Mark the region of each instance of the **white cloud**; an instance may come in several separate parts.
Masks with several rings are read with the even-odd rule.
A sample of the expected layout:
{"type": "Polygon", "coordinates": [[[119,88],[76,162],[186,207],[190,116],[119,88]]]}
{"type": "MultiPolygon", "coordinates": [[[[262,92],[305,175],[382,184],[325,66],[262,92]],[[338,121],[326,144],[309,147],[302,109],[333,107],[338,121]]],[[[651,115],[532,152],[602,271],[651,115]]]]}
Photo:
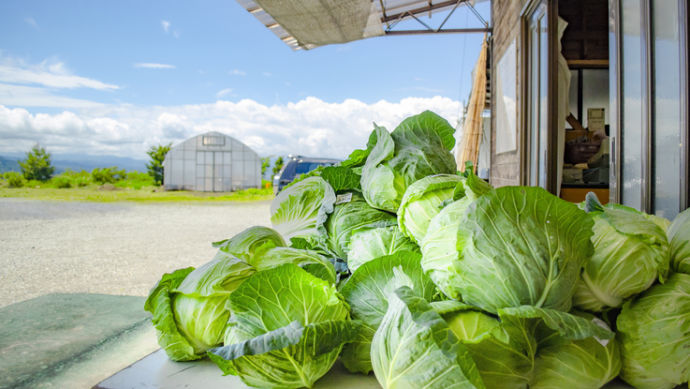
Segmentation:
{"type": "Polygon", "coordinates": [[[246,72],[238,69],[234,69],[228,72],[230,75],[241,76],[246,76],[246,72]]]}
{"type": "Polygon", "coordinates": [[[217,98],[220,98],[229,94],[232,93],[232,89],[230,88],[226,88],[217,92],[216,95],[217,98]]]}
{"type": "Polygon", "coordinates": [[[0,83],[0,105],[28,107],[48,107],[71,108],[92,108],[102,106],[103,104],[87,100],[54,95],[51,90],[40,87],[6,84],[0,83]]]}
{"type": "Polygon", "coordinates": [[[64,63],[53,59],[47,59],[38,64],[28,64],[23,60],[11,57],[0,55],[0,82],[12,84],[20,84],[39,85],[54,88],[64,88],[68,89],[79,88],[87,88],[101,90],[111,90],[120,89],[117,85],[109,84],[96,80],[84,77],[73,75],[66,67],[64,63]]]}
{"type": "Polygon", "coordinates": [[[33,17],[28,17],[23,20],[28,24],[28,25],[36,29],[39,29],[39,27],[36,21],[33,17]]]}
{"type": "Polygon", "coordinates": [[[309,97],[297,102],[268,106],[249,99],[234,102],[226,101],[197,105],[140,107],[128,105],[89,107],[80,110],[78,114],[68,111],[58,114],[29,113],[26,109],[0,106],[0,139],[12,141],[0,142],[0,152],[24,152],[38,141],[52,151],[60,153],[78,153],[127,156],[146,159],[145,151],[152,145],[169,142],[178,143],[194,135],[213,130],[230,135],[252,147],[260,155],[278,155],[296,154],[345,158],[353,149],[364,147],[375,122],[391,130],[404,118],[427,109],[437,112],[455,126],[460,103],[444,97],[422,98],[407,98],[397,102],[380,101],[370,104],[352,98],[336,103],[329,103],[314,97],[309,97]]]}
{"type": "Polygon", "coordinates": [[[177,67],[175,66],[170,64],[154,63],[136,63],[132,65],[136,68],[158,69],[174,69],[177,67]]]}
{"type": "Polygon", "coordinates": [[[170,28],[171,23],[169,21],[165,20],[161,20],[161,25],[165,33],[168,33],[170,28]]]}

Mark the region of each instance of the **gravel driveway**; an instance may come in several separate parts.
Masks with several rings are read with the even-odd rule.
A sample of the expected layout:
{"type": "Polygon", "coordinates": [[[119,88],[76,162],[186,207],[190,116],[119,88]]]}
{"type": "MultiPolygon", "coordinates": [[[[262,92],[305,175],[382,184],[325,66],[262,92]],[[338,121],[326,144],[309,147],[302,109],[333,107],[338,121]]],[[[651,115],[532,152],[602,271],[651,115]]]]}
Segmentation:
{"type": "Polygon", "coordinates": [[[211,242],[225,239],[253,225],[269,225],[269,202],[189,204],[185,203],[157,204],[54,202],[12,199],[0,199],[0,302],[0,307],[49,293],[60,292],[75,292],[146,296],[149,290],[160,278],[162,274],[183,267],[201,265],[212,258],[216,250],[211,247],[211,242]]]}

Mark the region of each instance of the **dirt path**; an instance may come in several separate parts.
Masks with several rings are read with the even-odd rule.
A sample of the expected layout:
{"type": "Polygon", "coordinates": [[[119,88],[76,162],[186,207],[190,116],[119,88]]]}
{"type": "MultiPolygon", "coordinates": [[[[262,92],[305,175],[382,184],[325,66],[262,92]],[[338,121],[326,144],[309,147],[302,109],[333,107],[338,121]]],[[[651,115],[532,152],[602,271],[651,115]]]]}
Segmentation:
{"type": "Polygon", "coordinates": [[[0,198],[0,307],[48,293],[59,292],[79,292],[145,296],[162,274],[182,267],[202,265],[216,254],[210,243],[227,238],[252,225],[269,225],[269,202],[196,204],[150,204],[51,202],[0,198]]]}

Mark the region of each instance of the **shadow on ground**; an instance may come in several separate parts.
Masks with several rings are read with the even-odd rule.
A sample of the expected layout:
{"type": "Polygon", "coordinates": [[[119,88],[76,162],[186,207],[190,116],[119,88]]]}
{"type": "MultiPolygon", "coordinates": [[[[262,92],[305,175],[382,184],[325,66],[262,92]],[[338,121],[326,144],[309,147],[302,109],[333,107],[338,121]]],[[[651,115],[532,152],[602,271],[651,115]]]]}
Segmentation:
{"type": "Polygon", "coordinates": [[[155,349],[155,336],[150,324],[150,315],[143,310],[144,297],[103,295],[99,294],[50,294],[0,308],[0,388],[29,388],[89,387],[155,349]]]}

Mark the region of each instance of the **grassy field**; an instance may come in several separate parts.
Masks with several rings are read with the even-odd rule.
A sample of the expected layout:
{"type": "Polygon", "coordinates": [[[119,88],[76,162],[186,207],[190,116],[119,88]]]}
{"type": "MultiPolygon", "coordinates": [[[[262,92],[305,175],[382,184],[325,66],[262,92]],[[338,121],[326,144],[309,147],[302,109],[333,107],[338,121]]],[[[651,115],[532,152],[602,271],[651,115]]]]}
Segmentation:
{"type": "Polygon", "coordinates": [[[60,189],[48,187],[30,188],[25,187],[19,188],[10,188],[3,185],[0,189],[0,198],[27,198],[41,200],[111,202],[123,201],[144,202],[178,202],[239,201],[253,201],[268,200],[273,198],[273,192],[271,188],[255,189],[249,189],[233,192],[201,192],[179,191],[154,191],[156,187],[144,187],[140,189],[124,188],[117,188],[113,190],[103,190],[96,186],[91,186],[76,188],[64,188],[60,189]]]}
{"type": "Polygon", "coordinates": [[[194,202],[253,201],[268,200],[273,198],[273,192],[268,181],[263,181],[261,189],[249,189],[232,192],[165,191],[154,185],[153,179],[147,173],[135,172],[125,172],[116,168],[95,169],[91,173],[84,171],[79,172],[69,171],[59,174],[44,182],[33,180],[26,180],[18,173],[10,173],[0,174],[0,198],[25,198],[43,200],[71,201],[112,202],[124,201],[143,202],[194,202]]]}

